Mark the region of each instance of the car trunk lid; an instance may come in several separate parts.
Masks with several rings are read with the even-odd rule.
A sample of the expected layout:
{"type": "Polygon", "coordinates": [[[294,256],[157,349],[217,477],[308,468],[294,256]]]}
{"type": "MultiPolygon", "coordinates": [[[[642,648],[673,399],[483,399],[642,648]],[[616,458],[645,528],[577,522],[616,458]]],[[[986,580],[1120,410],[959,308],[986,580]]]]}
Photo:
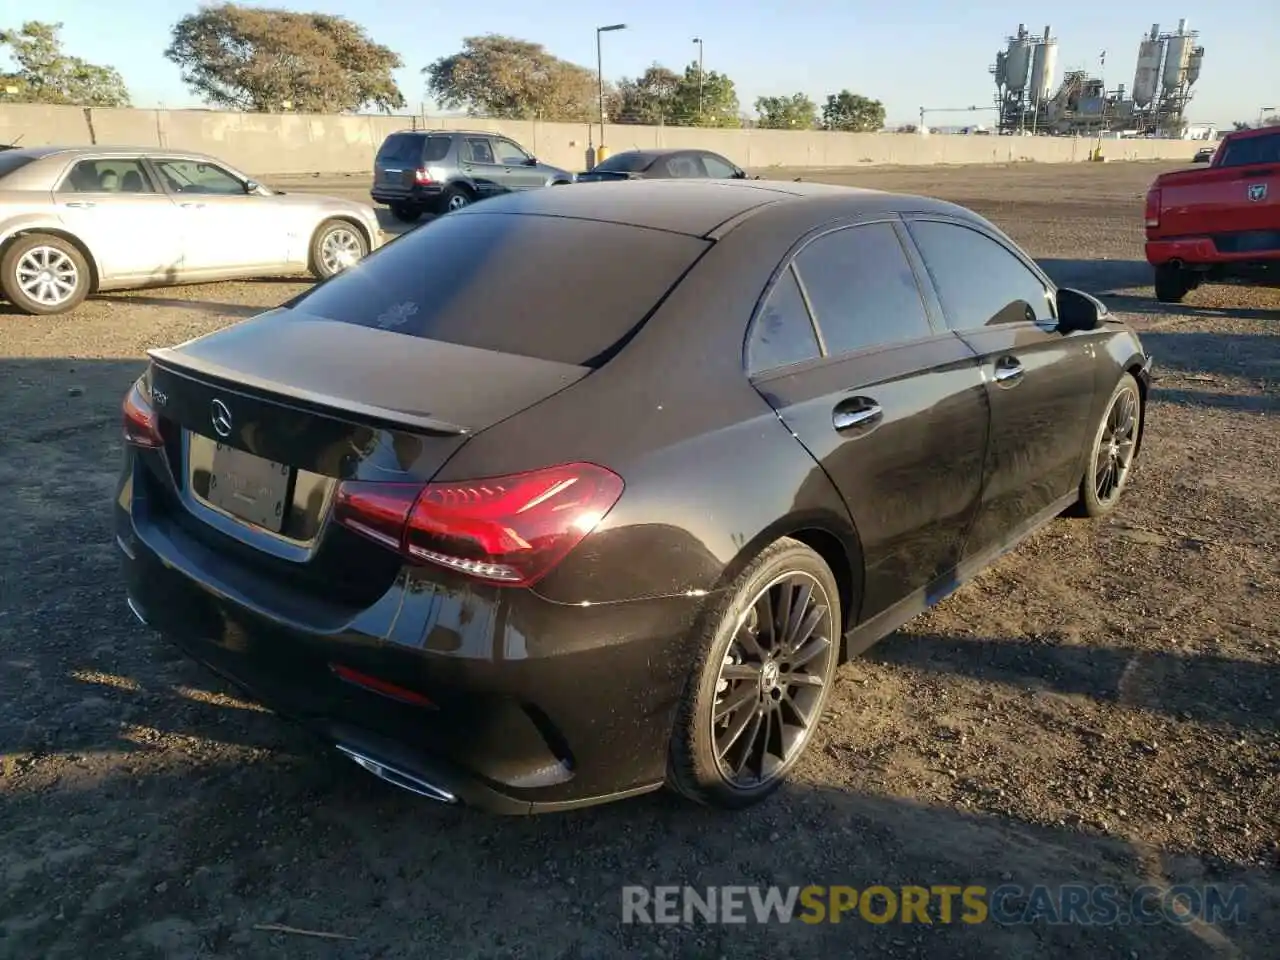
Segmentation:
{"type": "Polygon", "coordinates": [[[589,368],[427,339],[407,337],[385,330],[319,318],[284,307],[211,335],[175,347],[150,351],[149,394],[164,429],[175,489],[197,521],[273,554],[305,560],[317,552],[327,534],[325,521],[339,480],[425,483],[473,435],[583,378],[589,368]]]}

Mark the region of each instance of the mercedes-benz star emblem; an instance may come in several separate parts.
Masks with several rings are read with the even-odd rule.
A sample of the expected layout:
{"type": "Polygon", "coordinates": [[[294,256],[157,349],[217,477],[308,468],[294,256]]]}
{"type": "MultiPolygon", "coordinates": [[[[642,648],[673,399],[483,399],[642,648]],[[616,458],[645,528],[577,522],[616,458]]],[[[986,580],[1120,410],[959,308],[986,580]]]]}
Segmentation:
{"type": "Polygon", "coordinates": [[[223,401],[215,398],[211,405],[211,417],[213,427],[218,436],[225,438],[229,437],[232,431],[232,419],[230,411],[223,401]]]}

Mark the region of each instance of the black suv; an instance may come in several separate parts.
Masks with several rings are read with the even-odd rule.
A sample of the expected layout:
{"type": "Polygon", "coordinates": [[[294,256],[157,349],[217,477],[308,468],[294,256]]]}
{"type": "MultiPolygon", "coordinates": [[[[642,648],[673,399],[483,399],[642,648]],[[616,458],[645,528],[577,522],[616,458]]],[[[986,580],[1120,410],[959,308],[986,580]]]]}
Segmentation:
{"type": "Polygon", "coordinates": [[[575,174],[540,162],[512,139],[488,132],[417,130],[392,133],[382,144],[375,159],[371,197],[377,203],[387,204],[396,218],[405,222],[415,222],[424,211],[445,212],[502,193],[572,183],[575,174]]]}

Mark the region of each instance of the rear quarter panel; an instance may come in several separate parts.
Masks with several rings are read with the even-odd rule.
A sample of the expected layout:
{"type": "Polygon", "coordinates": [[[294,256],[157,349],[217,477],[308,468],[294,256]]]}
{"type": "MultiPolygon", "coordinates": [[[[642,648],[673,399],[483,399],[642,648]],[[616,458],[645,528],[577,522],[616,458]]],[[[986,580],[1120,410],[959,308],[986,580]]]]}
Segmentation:
{"type": "Polygon", "coordinates": [[[857,538],[847,511],[829,479],[749,382],[742,367],[742,347],[748,321],[768,277],[795,236],[784,229],[767,234],[732,235],[709,250],[627,347],[603,368],[529,410],[477,436],[447,463],[435,480],[466,479],[576,460],[597,462],[618,472],[627,484],[621,499],[596,530],[537,588],[546,598],[565,603],[608,602],[723,590],[758,551],[785,532],[819,528],[856,556],[857,538]]]}

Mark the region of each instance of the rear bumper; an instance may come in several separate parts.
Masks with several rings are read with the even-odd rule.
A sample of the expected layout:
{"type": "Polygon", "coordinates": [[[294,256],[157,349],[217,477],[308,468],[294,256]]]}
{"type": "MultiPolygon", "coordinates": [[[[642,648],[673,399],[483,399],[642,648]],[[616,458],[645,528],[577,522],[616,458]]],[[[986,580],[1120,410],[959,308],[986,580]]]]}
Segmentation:
{"type": "Polygon", "coordinates": [[[403,188],[387,188],[376,186],[371,189],[370,196],[375,202],[388,205],[395,204],[429,204],[440,198],[443,193],[444,185],[437,183],[425,185],[417,185],[407,190],[403,188]]]}
{"type": "Polygon", "coordinates": [[[1148,240],[1145,245],[1145,254],[1149,265],[1158,266],[1176,261],[1190,267],[1202,266],[1206,267],[1217,266],[1228,268],[1237,265],[1264,263],[1280,263],[1280,250],[1264,251],[1224,252],[1219,250],[1210,237],[1182,237],[1172,239],[1148,240]]]}
{"type": "Polygon", "coordinates": [[[525,814],[591,805],[658,788],[664,780],[669,735],[692,661],[689,640],[701,602],[689,597],[586,606],[555,604],[526,591],[480,587],[406,567],[378,602],[340,617],[317,597],[314,613],[294,594],[268,606],[263,599],[273,588],[228,568],[229,560],[166,520],[138,454],[128,451],[115,506],[115,527],[129,603],[139,619],[271,710],[300,723],[327,743],[397,772],[384,778],[405,785],[405,774],[458,801],[496,813],[525,814]],[[416,703],[372,691],[334,673],[337,665],[419,695],[416,703]]]}

